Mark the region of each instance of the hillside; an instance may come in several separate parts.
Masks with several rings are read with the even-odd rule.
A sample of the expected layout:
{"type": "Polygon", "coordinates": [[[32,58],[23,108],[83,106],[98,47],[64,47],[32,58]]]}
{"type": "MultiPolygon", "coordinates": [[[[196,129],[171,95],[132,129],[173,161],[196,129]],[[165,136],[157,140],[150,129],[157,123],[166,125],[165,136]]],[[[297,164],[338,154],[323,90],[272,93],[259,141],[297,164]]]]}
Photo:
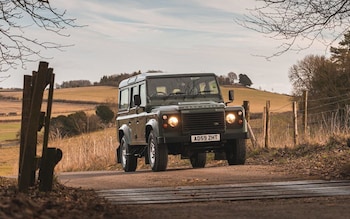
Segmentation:
{"type": "MultiPolygon", "coordinates": [[[[234,90],[235,98],[233,105],[241,105],[245,100],[250,102],[251,112],[262,112],[267,100],[270,100],[271,104],[271,111],[280,112],[291,111],[291,97],[287,95],[268,92],[245,87],[227,86],[222,86],[221,89],[225,100],[229,99],[228,98],[228,90],[232,89],[234,90]]],[[[91,102],[96,103],[113,102],[117,102],[118,93],[118,89],[116,87],[102,86],[93,86],[91,87],[70,88],[62,89],[58,89],[54,91],[54,101],[81,102],[91,102]]],[[[23,93],[19,91],[10,92],[2,91],[0,89],[0,95],[7,97],[11,97],[21,99],[23,93]]],[[[17,108],[12,105],[11,109],[15,110],[17,108]]]]}
{"type": "Polygon", "coordinates": [[[281,112],[292,111],[292,97],[287,95],[258,90],[251,88],[231,86],[222,86],[221,88],[225,101],[227,100],[228,92],[230,89],[234,90],[234,95],[235,99],[232,105],[239,105],[243,103],[243,101],[250,101],[250,108],[251,112],[263,112],[263,110],[266,105],[266,101],[270,99],[270,107],[271,112],[281,112]]]}
{"type": "MultiPolygon", "coordinates": [[[[94,110],[97,104],[106,102],[113,103],[117,103],[118,91],[117,87],[101,86],[93,86],[91,87],[70,88],[62,89],[58,89],[54,91],[54,100],[52,112],[52,117],[56,117],[59,115],[65,115],[79,111],[84,111],[88,113],[94,113],[94,110]]],[[[222,86],[222,93],[226,102],[228,98],[228,91],[233,88],[236,100],[229,105],[242,105],[245,100],[250,102],[250,109],[252,113],[262,112],[266,104],[266,100],[270,100],[271,104],[271,112],[280,112],[291,111],[291,107],[290,96],[257,90],[243,87],[227,86],[222,86]]],[[[2,106],[0,109],[0,142],[15,138],[20,128],[21,110],[22,104],[21,100],[22,96],[22,91],[14,91],[0,90],[0,95],[4,98],[0,98],[0,105],[2,106]]],[[[45,111],[46,107],[44,102],[43,107],[43,111],[45,111]]],[[[47,97],[47,93],[45,93],[44,98],[47,97]]]]}

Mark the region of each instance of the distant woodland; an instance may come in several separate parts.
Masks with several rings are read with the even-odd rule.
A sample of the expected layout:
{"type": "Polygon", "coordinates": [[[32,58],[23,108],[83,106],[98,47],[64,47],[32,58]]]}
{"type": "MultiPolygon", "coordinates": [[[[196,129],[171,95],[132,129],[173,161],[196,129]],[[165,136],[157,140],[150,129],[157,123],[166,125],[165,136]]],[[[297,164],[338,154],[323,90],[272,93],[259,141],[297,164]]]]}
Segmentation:
{"type": "MultiPolygon", "coordinates": [[[[113,86],[117,87],[121,81],[127,78],[141,73],[139,70],[138,72],[128,73],[123,73],[111,75],[109,76],[105,75],[101,77],[99,82],[96,82],[92,83],[91,81],[87,80],[79,80],[65,81],[61,83],[63,84],[56,84],[56,89],[65,88],[83,87],[92,86],[113,86]]],[[[236,73],[231,72],[226,75],[220,75],[218,76],[218,80],[220,85],[227,85],[238,84],[249,87],[253,84],[250,78],[245,74],[239,74],[238,77],[236,73]]],[[[162,71],[156,70],[151,70],[146,72],[150,73],[154,72],[157,73],[162,73],[162,71]]]]}

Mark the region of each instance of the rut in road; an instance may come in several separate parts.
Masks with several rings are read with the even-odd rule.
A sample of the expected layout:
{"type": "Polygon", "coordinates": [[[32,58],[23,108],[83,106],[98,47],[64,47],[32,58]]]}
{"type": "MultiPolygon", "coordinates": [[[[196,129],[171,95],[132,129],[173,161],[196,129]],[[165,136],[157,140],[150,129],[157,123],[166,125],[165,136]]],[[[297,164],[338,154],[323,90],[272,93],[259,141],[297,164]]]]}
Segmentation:
{"type": "Polygon", "coordinates": [[[313,180],[311,181],[298,181],[278,182],[256,183],[234,184],[199,186],[166,187],[160,188],[117,189],[103,190],[97,191],[100,196],[105,198],[115,204],[141,204],[174,203],[199,202],[215,201],[256,200],[261,199],[296,198],[330,196],[350,195],[350,181],[333,181],[313,180]]]}

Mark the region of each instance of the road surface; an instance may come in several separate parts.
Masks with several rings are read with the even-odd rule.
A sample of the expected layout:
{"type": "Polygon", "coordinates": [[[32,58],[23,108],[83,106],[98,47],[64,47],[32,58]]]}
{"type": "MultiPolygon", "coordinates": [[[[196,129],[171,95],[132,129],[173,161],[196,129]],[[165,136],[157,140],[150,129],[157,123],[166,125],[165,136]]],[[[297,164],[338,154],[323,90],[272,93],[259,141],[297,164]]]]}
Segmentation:
{"type": "Polygon", "coordinates": [[[98,194],[108,199],[131,218],[259,218],[349,218],[350,210],[350,181],[326,181],[302,176],[290,175],[280,168],[272,166],[254,165],[245,165],[243,166],[233,166],[211,167],[199,169],[186,168],[172,169],[162,172],[153,172],[149,170],[138,170],[132,173],[125,173],[121,171],[103,171],[60,173],[58,177],[61,183],[67,186],[78,187],[96,190],[98,194]]]}

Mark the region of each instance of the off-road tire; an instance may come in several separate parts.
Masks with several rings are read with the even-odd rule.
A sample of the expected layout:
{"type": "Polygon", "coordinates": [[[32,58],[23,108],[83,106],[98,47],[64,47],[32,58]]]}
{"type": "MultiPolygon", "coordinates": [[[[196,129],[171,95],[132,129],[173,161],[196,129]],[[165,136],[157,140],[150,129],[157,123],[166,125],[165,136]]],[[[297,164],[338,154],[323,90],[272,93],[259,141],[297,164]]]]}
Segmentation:
{"type": "Polygon", "coordinates": [[[130,154],[130,147],[127,143],[125,137],[126,136],[123,136],[120,143],[120,149],[121,155],[120,155],[122,167],[125,172],[133,172],[136,170],[137,164],[137,157],[132,154],[130,154]]]}
{"type": "Polygon", "coordinates": [[[167,145],[159,144],[157,142],[156,137],[153,131],[151,131],[148,138],[148,151],[149,163],[151,167],[152,171],[157,172],[166,170],[168,161],[168,150],[167,145]]]}
{"type": "Polygon", "coordinates": [[[227,142],[226,147],[226,154],[227,160],[229,165],[241,165],[245,164],[246,156],[246,140],[244,139],[235,139],[237,140],[227,142]]]}

